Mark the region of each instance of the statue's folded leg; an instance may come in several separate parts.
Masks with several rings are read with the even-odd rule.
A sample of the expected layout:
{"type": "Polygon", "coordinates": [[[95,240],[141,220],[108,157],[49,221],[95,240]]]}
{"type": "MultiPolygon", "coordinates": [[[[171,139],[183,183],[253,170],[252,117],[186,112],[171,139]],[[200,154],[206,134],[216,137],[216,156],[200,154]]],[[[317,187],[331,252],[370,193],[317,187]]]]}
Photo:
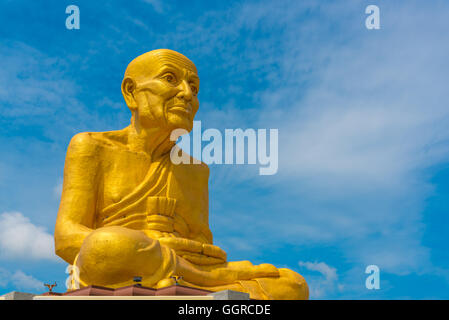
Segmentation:
{"type": "Polygon", "coordinates": [[[140,276],[143,278],[143,285],[152,287],[156,285],[159,280],[170,277],[176,265],[176,256],[173,250],[163,246],[157,241],[146,236],[142,231],[134,230],[122,227],[115,226],[100,228],[92,232],[84,241],[75,262],[79,270],[79,276],[81,285],[99,285],[111,287],[119,287],[133,283],[133,277],[140,276]]]}
{"type": "Polygon", "coordinates": [[[255,280],[258,284],[266,297],[265,299],[276,300],[307,300],[309,296],[309,291],[308,286],[305,280],[302,276],[295,272],[289,269],[283,268],[279,269],[279,278],[271,278],[267,277],[261,278],[256,278],[255,280]]]}
{"type": "Polygon", "coordinates": [[[307,300],[309,296],[308,286],[303,277],[295,272],[288,269],[279,269],[280,277],[273,277],[255,278],[251,280],[240,280],[226,285],[212,286],[199,286],[183,280],[179,283],[189,286],[212,291],[231,290],[249,293],[251,299],[264,300],[307,300]]]}

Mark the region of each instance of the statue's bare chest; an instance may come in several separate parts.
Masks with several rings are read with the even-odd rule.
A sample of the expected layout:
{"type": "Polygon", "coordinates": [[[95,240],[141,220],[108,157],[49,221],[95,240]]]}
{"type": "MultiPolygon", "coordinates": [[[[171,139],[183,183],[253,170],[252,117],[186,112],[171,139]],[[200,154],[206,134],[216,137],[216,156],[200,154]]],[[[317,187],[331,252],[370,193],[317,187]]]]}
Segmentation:
{"type": "Polygon", "coordinates": [[[103,159],[100,165],[101,166],[100,171],[102,183],[99,187],[99,193],[102,197],[102,205],[103,207],[119,201],[133,190],[144,178],[151,163],[149,157],[143,154],[135,153],[126,150],[114,149],[104,150],[104,154],[103,159]]]}

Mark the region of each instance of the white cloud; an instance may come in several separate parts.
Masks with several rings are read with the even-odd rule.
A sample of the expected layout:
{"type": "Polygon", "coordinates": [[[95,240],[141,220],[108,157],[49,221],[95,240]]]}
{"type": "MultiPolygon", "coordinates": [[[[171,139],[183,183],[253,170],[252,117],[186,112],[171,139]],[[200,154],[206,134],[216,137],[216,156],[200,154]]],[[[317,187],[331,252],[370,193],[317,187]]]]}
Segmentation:
{"type": "Polygon", "coordinates": [[[306,275],[306,279],[308,283],[310,292],[310,298],[323,298],[337,290],[341,291],[343,288],[342,284],[338,284],[338,277],[336,268],[330,266],[323,262],[306,262],[300,261],[298,265],[310,271],[317,272],[320,274],[319,276],[311,274],[312,275],[306,275]]]}
{"type": "Polygon", "coordinates": [[[37,279],[30,275],[26,274],[22,271],[18,270],[13,273],[3,268],[0,268],[0,287],[12,286],[14,291],[17,290],[25,290],[35,292],[43,292],[44,290],[43,282],[37,279]]]}
{"type": "Polygon", "coordinates": [[[54,245],[53,236],[47,232],[43,227],[35,226],[29,219],[18,212],[7,212],[0,214],[0,259],[35,259],[57,260],[54,251],[54,245]]]}

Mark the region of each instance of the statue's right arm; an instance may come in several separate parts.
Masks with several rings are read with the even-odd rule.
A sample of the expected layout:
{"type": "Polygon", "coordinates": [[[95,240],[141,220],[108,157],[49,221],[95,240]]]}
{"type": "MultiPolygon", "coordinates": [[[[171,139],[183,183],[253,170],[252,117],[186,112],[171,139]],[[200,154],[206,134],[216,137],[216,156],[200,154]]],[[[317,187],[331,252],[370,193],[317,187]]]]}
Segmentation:
{"type": "Polygon", "coordinates": [[[63,190],[55,228],[55,253],[69,263],[72,264],[81,247],[84,240],[93,230],[93,226],[95,213],[99,168],[99,158],[98,147],[93,138],[87,133],[81,133],[74,136],[71,141],[68,148],[64,170],[63,190]]]}

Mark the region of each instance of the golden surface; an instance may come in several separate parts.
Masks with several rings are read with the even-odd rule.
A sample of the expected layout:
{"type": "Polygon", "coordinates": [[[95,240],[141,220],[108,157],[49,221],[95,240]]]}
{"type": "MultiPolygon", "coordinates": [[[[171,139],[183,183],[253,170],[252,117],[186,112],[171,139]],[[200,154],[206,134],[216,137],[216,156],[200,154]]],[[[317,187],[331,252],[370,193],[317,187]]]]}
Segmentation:
{"type": "Polygon", "coordinates": [[[173,164],[170,159],[170,151],[175,143],[169,139],[171,132],[178,128],[190,131],[199,105],[198,99],[199,81],[195,65],[183,55],[171,50],[162,49],[152,51],[139,56],[128,65],[122,85],[122,91],[125,101],[132,113],[131,124],[122,130],[106,132],[93,132],[79,133],[73,137],[68,148],[64,172],[63,191],[55,229],[55,246],[57,255],[78,268],[80,286],[97,285],[115,288],[133,284],[133,276],[141,276],[143,286],[159,288],[174,284],[173,275],[181,276],[180,284],[215,291],[229,289],[249,293],[253,299],[308,299],[308,287],[303,277],[288,269],[279,269],[269,264],[253,265],[249,261],[227,262],[225,251],[214,245],[208,221],[208,187],[209,169],[206,164],[173,164]]]}

